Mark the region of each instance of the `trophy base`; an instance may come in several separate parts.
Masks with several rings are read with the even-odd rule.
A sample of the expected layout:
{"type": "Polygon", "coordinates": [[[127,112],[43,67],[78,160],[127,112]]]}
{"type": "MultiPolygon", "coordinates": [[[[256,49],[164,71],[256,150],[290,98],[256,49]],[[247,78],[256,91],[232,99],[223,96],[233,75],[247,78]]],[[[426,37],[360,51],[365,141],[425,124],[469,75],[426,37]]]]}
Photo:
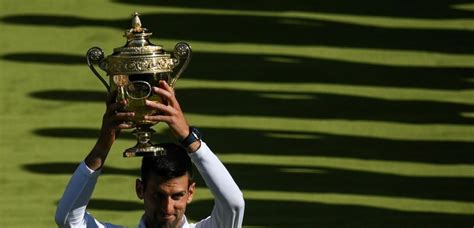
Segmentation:
{"type": "Polygon", "coordinates": [[[150,128],[150,125],[138,125],[136,130],[132,133],[137,137],[137,144],[133,147],[125,150],[122,156],[127,158],[132,157],[142,157],[157,156],[161,156],[166,155],[166,151],[164,147],[154,145],[151,141],[152,134],[156,131],[150,128]]]}
{"type": "Polygon", "coordinates": [[[166,155],[166,150],[162,147],[150,145],[148,146],[142,147],[136,146],[128,149],[123,153],[123,157],[129,158],[130,157],[146,157],[161,156],[166,155]]]}

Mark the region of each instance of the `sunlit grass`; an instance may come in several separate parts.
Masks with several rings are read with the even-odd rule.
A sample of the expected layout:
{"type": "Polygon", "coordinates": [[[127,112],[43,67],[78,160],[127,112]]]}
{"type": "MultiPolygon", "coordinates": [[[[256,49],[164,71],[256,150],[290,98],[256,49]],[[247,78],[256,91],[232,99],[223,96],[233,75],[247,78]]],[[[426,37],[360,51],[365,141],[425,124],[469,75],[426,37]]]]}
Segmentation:
{"type": "MultiPolygon", "coordinates": [[[[288,93],[292,93],[293,95],[304,99],[309,98],[308,94],[325,93],[348,95],[376,98],[391,100],[402,100],[441,101],[456,103],[470,104],[474,104],[474,90],[454,90],[456,91],[415,88],[396,88],[398,87],[389,88],[381,86],[347,85],[317,83],[284,83],[268,82],[264,83],[258,82],[228,81],[224,82],[220,81],[187,79],[183,78],[179,83],[179,88],[205,88],[228,89],[265,92],[280,92],[290,96],[288,93]]],[[[472,83],[469,80],[465,83],[472,83]]]]}
{"type": "Polygon", "coordinates": [[[466,202],[447,201],[439,200],[425,200],[400,197],[391,197],[369,196],[346,194],[334,194],[330,193],[326,194],[315,193],[287,192],[261,191],[247,191],[243,193],[249,199],[267,200],[276,199],[284,201],[291,201],[310,202],[330,204],[355,205],[390,209],[402,211],[421,212],[431,212],[459,214],[465,214],[470,215],[474,214],[474,203],[466,202]]]}
{"type": "Polygon", "coordinates": [[[201,51],[230,53],[263,54],[286,55],[296,57],[307,57],[343,61],[391,66],[448,67],[465,67],[474,68],[473,56],[469,54],[451,54],[423,51],[401,50],[391,50],[372,48],[358,48],[344,47],[344,48],[328,46],[316,46],[300,45],[296,46],[286,45],[268,45],[239,43],[225,44],[197,41],[193,41],[193,47],[199,48],[201,51]]]}
{"type": "Polygon", "coordinates": [[[277,166],[281,165],[299,167],[324,168],[334,168],[342,170],[357,171],[361,171],[375,173],[395,175],[415,177],[465,177],[474,178],[474,166],[469,164],[434,164],[411,162],[394,161],[372,160],[345,158],[336,158],[317,156],[275,156],[255,155],[233,154],[231,155],[219,155],[222,160],[230,164],[236,163],[268,165],[273,166],[277,166]]]}
{"type": "MultiPolygon", "coordinates": [[[[429,220],[443,216],[454,216],[453,225],[472,217],[474,210],[472,195],[453,196],[441,189],[417,189],[419,196],[393,189],[392,194],[373,192],[369,177],[387,178],[387,187],[393,177],[399,180],[414,180],[439,186],[446,181],[468,187],[474,176],[474,168],[470,160],[430,161],[432,154],[426,150],[426,159],[410,157],[411,150],[402,143],[449,143],[462,145],[439,156],[448,158],[458,150],[468,151],[474,141],[474,129],[469,121],[473,117],[474,93],[472,77],[459,78],[448,73],[438,75],[446,82],[453,78],[466,85],[462,89],[446,87],[434,88],[419,82],[418,86],[395,86],[388,83],[366,83],[352,84],[341,75],[339,81],[321,81],[321,77],[341,67],[361,66],[382,69],[386,72],[396,69],[414,69],[413,79],[421,72],[448,69],[463,70],[468,73],[474,69],[474,54],[444,51],[395,48],[385,48],[381,45],[351,46],[352,40],[343,46],[318,44],[282,44],[277,42],[279,37],[269,37],[266,43],[193,39],[191,32],[188,41],[198,55],[220,55],[258,57],[266,66],[286,65],[288,72],[297,72],[283,82],[255,69],[246,69],[246,73],[263,77],[269,80],[226,78],[227,74],[242,70],[238,64],[220,73],[219,77],[209,79],[206,73],[185,74],[178,83],[175,91],[186,91],[215,90],[231,93],[237,91],[268,103],[251,103],[246,112],[223,115],[188,111],[191,107],[182,107],[190,123],[217,133],[205,140],[219,142],[223,151],[215,151],[227,166],[235,171],[237,182],[250,183],[243,191],[247,200],[248,213],[244,222],[249,227],[350,226],[351,222],[338,212],[358,211],[368,217],[375,211],[380,218],[369,218],[380,222],[387,216],[402,227],[408,216],[416,226],[435,227],[440,225],[429,220]],[[420,123],[394,119],[350,118],[320,117],[317,112],[326,104],[332,105],[331,98],[315,107],[291,105],[296,101],[313,105],[325,97],[342,97],[346,104],[356,99],[363,101],[377,101],[379,111],[388,103],[429,102],[435,108],[439,104],[461,106],[441,123],[426,121],[420,116],[420,123]],[[258,115],[251,108],[269,107],[263,111],[271,111],[274,103],[311,112],[299,117],[269,112],[258,115]],[[357,186],[366,192],[351,193],[351,183],[340,183],[335,173],[348,174],[356,180],[365,177],[364,186],[357,186]],[[394,143],[408,151],[398,151],[401,158],[371,157],[371,152],[383,155],[384,143],[394,143]],[[329,193],[322,190],[324,186],[303,186],[315,180],[331,182],[335,186],[329,193]],[[456,200],[423,197],[423,191],[461,198],[456,200]],[[320,69],[318,65],[304,65],[305,61],[316,64],[330,62],[331,68],[320,69]],[[305,177],[307,181],[288,186],[292,178],[305,177]],[[264,188],[271,183],[278,187],[281,180],[287,190],[264,188]],[[360,147],[374,144],[382,148],[378,151],[360,147]],[[335,146],[320,147],[330,137],[335,146]],[[248,174],[256,179],[244,180],[238,174],[248,174]],[[295,154],[292,148],[306,150],[306,154],[295,154]],[[449,117],[461,119],[465,122],[450,122],[449,117]],[[261,177],[256,171],[270,170],[261,177]],[[260,216],[274,211],[286,213],[260,216]],[[311,146],[301,149],[301,142],[311,146]],[[282,148],[281,140],[289,143],[282,148]],[[354,145],[349,142],[368,142],[354,145]],[[287,225],[299,221],[295,226],[287,225]]],[[[0,227],[53,227],[55,207],[72,171],[68,170],[84,158],[94,144],[105,105],[95,100],[68,100],[60,95],[48,99],[34,95],[40,92],[57,91],[67,95],[70,90],[97,93],[106,91],[83,62],[49,62],[43,59],[14,60],[4,56],[19,54],[26,56],[31,53],[79,58],[92,46],[101,46],[107,54],[124,43],[123,33],[130,25],[125,23],[121,29],[104,25],[37,25],[34,20],[20,25],[0,20],[2,30],[0,56],[0,184],[2,192],[0,199],[0,227]],[[73,129],[61,135],[41,134],[40,130],[73,129]],[[74,138],[74,129],[91,132],[74,138]],[[53,171],[48,165],[67,164],[53,171]],[[28,165],[38,165],[37,169],[28,169],[28,165]]],[[[177,16],[189,14],[262,18],[272,20],[273,25],[305,26],[313,30],[335,25],[385,31],[402,30],[409,34],[414,31],[434,31],[441,32],[474,31],[474,20],[470,18],[416,18],[320,12],[209,9],[184,7],[164,7],[156,5],[142,5],[139,1],[128,4],[105,0],[63,1],[48,0],[23,2],[2,0],[0,4],[0,17],[33,15],[74,17],[107,22],[127,19],[135,10],[145,14],[172,14],[177,16]]],[[[114,146],[92,199],[135,205],[127,211],[117,211],[112,208],[89,208],[98,219],[134,227],[142,213],[133,188],[140,159],[123,159],[120,152],[134,143],[127,130],[114,146]],[[107,174],[107,169],[124,172],[107,174]]],[[[195,201],[197,209],[206,208],[203,212],[195,211],[190,214],[192,221],[208,215],[212,207],[211,194],[205,186],[200,186],[195,201]]],[[[161,39],[160,34],[169,31],[154,31],[153,42],[171,50],[180,39],[161,39]]],[[[227,94],[220,94],[223,98],[212,104],[217,109],[225,106],[227,94]]],[[[461,4],[448,7],[460,10],[472,10],[472,4],[461,4]]],[[[252,36],[256,31],[235,31],[235,36],[252,36]]],[[[166,125],[160,124],[154,128],[161,134],[165,132],[166,125]]],[[[353,77],[364,77],[363,72],[339,71],[351,73],[353,77]]],[[[204,68],[214,69],[216,63],[210,61],[204,68]]],[[[204,105],[207,100],[196,100],[191,104],[204,105]]],[[[162,22],[145,20],[144,24],[162,22]]],[[[381,74],[378,82],[385,80],[381,74]]]]}

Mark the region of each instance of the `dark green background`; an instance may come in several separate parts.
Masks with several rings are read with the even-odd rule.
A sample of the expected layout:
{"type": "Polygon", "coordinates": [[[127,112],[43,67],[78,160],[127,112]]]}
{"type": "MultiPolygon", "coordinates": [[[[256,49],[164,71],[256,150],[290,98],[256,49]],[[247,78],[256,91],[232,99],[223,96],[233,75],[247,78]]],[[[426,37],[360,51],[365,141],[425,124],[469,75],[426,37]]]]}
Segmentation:
{"type": "MultiPolygon", "coordinates": [[[[2,0],[0,4],[0,125],[0,227],[53,227],[56,205],[72,172],[93,146],[97,136],[104,107],[105,89],[87,68],[84,55],[90,47],[99,46],[109,55],[113,49],[124,44],[123,32],[130,27],[130,14],[140,11],[143,25],[153,32],[152,41],[170,51],[178,41],[186,41],[192,45],[194,52],[193,60],[176,87],[176,93],[190,123],[199,127],[204,134],[207,142],[224,162],[242,189],[246,199],[245,227],[472,227],[474,223],[474,127],[474,12],[474,4],[464,0],[403,2],[397,1],[240,1],[236,2],[206,1],[111,0],[57,1],[50,0],[24,1],[2,0]]],[[[142,213],[142,207],[134,192],[134,180],[138,174],[139,159],[122,159],[121,152],[135,142],[127,131],[113,148],[88,210],[101,220],[130,226],[136,225],[142,213]]],[[[212,208],[212,197],[200,180],[198,193],[187,214],[194,221],[206,217],[212,208]]],[[[158,124],[156,141],[169,141],[164,124],[158,124]]]]}

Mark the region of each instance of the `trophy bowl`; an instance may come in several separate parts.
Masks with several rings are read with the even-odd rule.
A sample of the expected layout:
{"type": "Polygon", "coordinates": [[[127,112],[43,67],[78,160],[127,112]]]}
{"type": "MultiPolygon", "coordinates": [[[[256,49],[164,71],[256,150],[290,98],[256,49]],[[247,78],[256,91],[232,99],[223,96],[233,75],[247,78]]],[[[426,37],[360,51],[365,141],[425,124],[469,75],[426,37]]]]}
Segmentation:
{"type": "Polygon", "coordinates": [[[91,70],[107,89],[111,93],[117,93],[116,97],[117,101],[126,100],[126,105],[122,111],[129,112],[136,112],[131,124],[136,128],[133,132],[137,140],[136,145],[125,150],[123,157],[148,156],[159,156],[167,152],[162,148],[153,144],[151,140],[152,136],[155,131],[151,128],[155,123],[144,120],[144,116],[156,114],[154,109],[148,108],[145,104],[146,100],[163,103],[162,98],[152,92],[152,87],[159,87],[159,81],[164,80],[173,88],[184,70],[186,69],[191,59],[192,51],[191,46],[184,42],[180,42],[175,45],[174,52],[170,53],[165,51],[161,45],[154,45],[148,40],[152,33],[142,26],[138,13],[132,14],[132,28],[126,30],[124,36],[127,40],[125,46],[114,49],[113,54],[104,58],[104,53],[101,48],[93,47],[88,50],[86,56],[88,65],[91,70]],[[109,79],[108,83],[99,73],[93,65],[97,65],[101,70],[105,71],[109,79]]]}

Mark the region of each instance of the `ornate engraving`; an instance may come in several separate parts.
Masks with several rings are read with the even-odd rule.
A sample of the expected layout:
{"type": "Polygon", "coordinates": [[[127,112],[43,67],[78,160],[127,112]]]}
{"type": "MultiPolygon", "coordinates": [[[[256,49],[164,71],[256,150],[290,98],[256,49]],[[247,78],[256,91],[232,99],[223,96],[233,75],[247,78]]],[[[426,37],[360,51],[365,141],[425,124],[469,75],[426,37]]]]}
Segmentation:
{"type": "Polygon", "coordinates": [[[163,47],[159,45],[155,45],[157,46],[151,46],[137,47],[129,46],[117,48],[114,49],[115,54],[116,53],[121,53],[122,55],[131,54],[162,54],[163,52],[163,47]]]}
{"type": "Polygon", "coordinates": [[[107,58],[107,70],[108,74],[112,75],[119,74],[129,74],[150,73],[171,72],[175,66],[175,59],[166,56],[162,57],[134,58],[115,58],[111,57],[107,58]]]}
{"type": "Polygon", "coordinates": [[[90,49],[89,50],[87,54],[87,58],[91,60],[92,62],[97,63],[104,59],[104,54],[102,50],[99,48],[95,47],[90,49]]]}
{"type": "Polygon", "coordinates": [[[179,56],[181,58],[187,56],[190,51],[190,47],[187,43],[181,42],[175,46],[175,55],[179,56]]]}

